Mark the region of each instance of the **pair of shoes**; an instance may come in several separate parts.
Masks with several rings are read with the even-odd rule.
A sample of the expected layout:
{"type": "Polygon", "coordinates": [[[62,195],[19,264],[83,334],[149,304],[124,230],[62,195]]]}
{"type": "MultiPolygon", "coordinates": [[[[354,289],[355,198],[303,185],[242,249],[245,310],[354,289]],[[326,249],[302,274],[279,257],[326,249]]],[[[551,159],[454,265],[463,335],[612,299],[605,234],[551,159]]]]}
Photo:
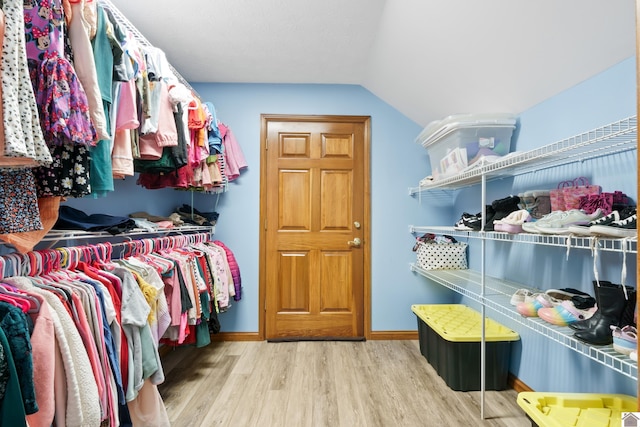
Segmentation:
{"type": "Polygon", "coordinates": [[[622,354],[629,356],[632,351],[636,351],[637,347],[637,331],[635,327],[628,325],[621,328],[612,324],[610,328],[612,332],[613,346],[614,350],[622,354]]]}
{"type": "Polygon", "coordinates": [[[516,306],[521,303],[523,303],[530,299],[534,296],[534,293],[527,289],[522,288],[524,289],[518,289],[512,296],[510,300],[510,304],[514,306],[516,306]]]}
{"type": "MultiPolygon", "coordinates": [[[[463,225],[474,231],[480,231],[482,223],[482,214],[480,211],[479,213],[465,217],[464,216],[461,218],[463,225]]],[[[485,205],[485,211],[488,218],[492,218],[495,214],[494,208],[490,205],[485,205]]],[[[487,225],[485,222],[485,230],[487,225]]]]}
{"type": "Polygon", "coordinates": [[[563,288],[559,289],[550,289],[545,292],[549,295],[557,299],[562,300],[571,300],[579,309],[589,308],[595,305],[595,299],[588,294],[579,290],[572,288],[563,288]]]}
{"type": "Polygon", "coordinates": [[[501,231],[513,234],[515,234],[523,232],[522,225],[525,222],[529,221],[531,218],[529,211],[525,209],[522,209],[512,212],[504,218],[500,219],[494,220],[494,231],[501,231]]]}
{"type": "Polygon", "coordinates": [[[601,217],[602,213],[600,209],[598,209],[590,215],[581,210],[577,209],[572,209],[556,216],[552,219],[542,222],[542,219],[534,223],[535,228],[538,233],[547,234],[569,234],[569,227],[575,225],[581,225],[588,224],[589,222],[601,217]]]}
{"type": "Polygon", "coordinates": [[[626,287],[602,280],[593,282],[598,308],[596,312],[591,318],[570,324],[569,327],[575,330],[574,337],[579,340],[592,345],[605,345],[612,344],[613,340],[610,327],[612,325],[617,326],[630,325],[633,320],[633,313],[635,306],[636,292],[634,288],[626,287]]]}
{"type": "Polygon", "coordinates": [[[475,214],[477,215],[470,214],[466,212],[463,212],[460,219],[454,224],[454,229],[462,231],[473,231],[475,230],[471,227],[465,224],[465,221],[473,221],[478,219],[481,215],[482,214],[475,214]]]}
{"type": "MultiPolygon", "coordinates": [[[[596,226],[607,226],[613,223],[617,223],[630,217],[636,213],[636,207],[628,207],[621,210],[614,210],[607,215],[591,221],[587,224],[581,225],[573,225],[569,227],[569,233],[577,235],[588,236],[593,235],[591,227],[596,226]]],[[[597,228],[594,230],[597,232],[597,228]]]]}
{"type": "Polygon", "coordinates": [[[572,300],[563,300],[561,303],[550,308],[545,307],[538,309],[538,316],[549,323],[559,326],[566,326],[575,322],[591,318],[596,313],[596,306],[585,310],[578,309],[575,305],[572,300]]]}
{"type": "Polygon", "coordinates": [[[595,225],[590,227],[590,234],[600,236],[625,238],[626,237],[633,237],[637,236],[637,216],[636,209],[634,208],[627,211],[628,213],[633,212],[633,213],[625,218],[622,218],[622,213],[620,216],[621,218],[604,225],[595,225]]]}
{"type": "Polygon", "coordinates": [[[517,304],[516,309],[518,313],[525,317],[537,317],[538,313],[541,308],[550,308],[561,303],[561,300],[552,297],[545,293],[537,293],[530,298],[526,298],[525,302],[517,304]]]}
{"type": "Polygon", "coordinates": [[[557,210],[559,211],[553,211],[546,215],[534,221],[523,223],[522,226],[524,232],[533,233],[540,233],[537,229],[537,225],[539,224],[543,225],[544,223],[553,221],[558,218],[562,216],[566,212],[557,210]]]}
{"type": "Polygon", "coordinates": [[[526,317],[532,317],[539,316],[539,310],[543,308],[553,308],[568,300],[578,310],[584,310],[592,308],[595,303],[595,299],[583,292],[572,288],[563,288],[561,289],[550,289],[542,293],[533,294],[531,297],[525,295],[525,301],[517,305],[517,311],[522,315],[526,317]]]}

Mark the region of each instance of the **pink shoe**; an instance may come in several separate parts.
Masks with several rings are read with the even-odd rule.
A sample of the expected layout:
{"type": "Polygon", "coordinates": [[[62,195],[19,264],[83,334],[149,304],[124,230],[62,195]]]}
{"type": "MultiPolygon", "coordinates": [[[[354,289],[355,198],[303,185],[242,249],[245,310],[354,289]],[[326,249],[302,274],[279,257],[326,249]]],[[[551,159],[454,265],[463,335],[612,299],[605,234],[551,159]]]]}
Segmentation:
{"type": "Polygon", "coordinates": [[[535,296],[531,302],[520,303],[516,306],[516,310],[523,316],[528,317],[537,317],[540,309],[545,307],[549,308],[561,303],[561,301],[557,299],[552,297],[545,293],[538,293],[540,294],[535,294],[535,296]]]}
{"type": "Polygon", "coordinates": [[[611,325],[612,334],[613,338],[613,347],[615,351],[622,354],[630,356],[631,352],[636,351],[637,347],[637,331],[635,327],[631,326],[624,326],[622,329],[614,325],[611,325]]]}
{"type": "Polygon", "coordinates": [[[586,310],[577,309],[570,300],[565,300],[551,308],[541,308],[538,312],[538,316],[549,323],[560,326],[566,326],[577,321],[589,319],[596,311],[596,306],[586,310]]]}

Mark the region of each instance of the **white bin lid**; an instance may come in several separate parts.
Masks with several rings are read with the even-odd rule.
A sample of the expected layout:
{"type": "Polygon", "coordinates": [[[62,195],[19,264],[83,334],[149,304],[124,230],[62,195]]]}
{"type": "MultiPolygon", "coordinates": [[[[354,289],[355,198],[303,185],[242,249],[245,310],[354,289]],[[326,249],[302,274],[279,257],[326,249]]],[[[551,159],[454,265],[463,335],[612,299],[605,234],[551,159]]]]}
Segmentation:
{"type": "Polygon", "coordinates": [[[426,147],[435,143],[443,137],[452,132],[458,129],[465,128],[490,127],[515,127],[516,118],[513,114],[507,113],[478,113],[476,114],[465,114],[451,115],[439,120],[433,121],[426,126],[416,139],[416,142],[426,147]]]}

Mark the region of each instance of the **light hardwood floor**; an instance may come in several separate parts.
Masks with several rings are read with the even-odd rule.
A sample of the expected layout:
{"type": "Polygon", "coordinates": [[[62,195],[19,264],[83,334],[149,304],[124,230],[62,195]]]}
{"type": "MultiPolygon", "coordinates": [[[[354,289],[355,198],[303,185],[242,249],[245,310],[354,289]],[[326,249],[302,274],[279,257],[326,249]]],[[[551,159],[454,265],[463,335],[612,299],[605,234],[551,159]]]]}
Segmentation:
{"type": "Polygon", "coordinates": [[[417,341],[372,341],[363,342],[329,342],[325,341],[277,343],[257,342],[215,342],[204,348],[189,347],[172,350],[162,358],[167,380],[159,387],[173,427],[218,426],[249,427],[291,426],[295,427],[354,426],[406,427],[423,426],[500,426],[515,427],[532,425],[516,402],[517,393],[513,390],[485,392],[485,420],[480,419],[480,392],[453,392],[420,353],[417,341]]]}

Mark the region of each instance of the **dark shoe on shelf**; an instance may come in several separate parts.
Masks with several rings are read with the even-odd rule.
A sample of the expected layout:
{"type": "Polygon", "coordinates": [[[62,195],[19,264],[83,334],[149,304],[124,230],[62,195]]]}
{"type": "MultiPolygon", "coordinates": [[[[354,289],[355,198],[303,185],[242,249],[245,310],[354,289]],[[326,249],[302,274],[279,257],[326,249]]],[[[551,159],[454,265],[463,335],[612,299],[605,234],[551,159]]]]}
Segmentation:
{"type": "Polygon", "coordinates": [[[621,319],[627,305],[627,298],[621,285],[607,285],[600,281],[600,286],[597,287],[597,294],[598,308],[596,313],[587,322],[597,317],[592,323],[590,328],[577,331],[574,335],[575,339],[594,345],[606,345],[611,344],[613,340],[610,329],[611,325],[620,326],[621,319]]]}
{"type": "MultiPolygon", "coordinates": [[[[580,321],[570,324],[569,327],[577,331],[589,330],[595,327],[600,316],[599,310],[589,319],[582,321],[580,321]]],[[[600,307],[599,292],[600,287],[612,287],[617,286],[608,281],[599,280],[599,286],[596,280],[592,281],[596,301],[596,305],[598,308],[600,307]]]]}
{"type": "MultiPolygon", "coordinates": [[[[482,222],[482,212],[467,218],[462,218],[464,225],[470,228],[474,231],[480,231],[482,222]]],[[[485,209],[487,217],[487,219],[485,222],[485,231],[489,223],[492,225],[495,212],[491,205],[486,205],[485,209]]]]}
{"type": "Polygon", "coordinates": [[[621,219],[617,221],[613,221],[606,225],[595,225],[590,227],[590,234],[616,238],[633,237],[637,236],[637,214],[633,212],[633,214],[623,219],[621,213],[621,219]]]}
{"type": "Polygon", "coordinates": [[[475,215],[467,213],[468,212],[463,212],[460,219],[455,223],[454,228],[454,229],[462,231],[473,231],[474,229],[469,226],[465,225],[465,221],[470,221],[474,220],[479,219],[481,214],[475,214],[475,215]]]}

